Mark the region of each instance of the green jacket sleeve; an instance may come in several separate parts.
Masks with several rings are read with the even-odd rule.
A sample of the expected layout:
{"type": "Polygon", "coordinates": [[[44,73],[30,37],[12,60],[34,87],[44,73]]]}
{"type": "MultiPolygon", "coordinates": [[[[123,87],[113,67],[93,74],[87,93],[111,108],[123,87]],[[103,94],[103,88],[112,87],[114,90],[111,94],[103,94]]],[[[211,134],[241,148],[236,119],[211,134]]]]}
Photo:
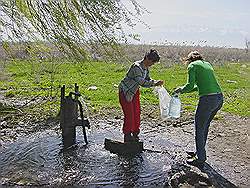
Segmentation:
{"type": "Polygon", "coordinates": [[[191,64],[188,67],[188,75],[187,82],[182,88],[181,93],[186,93],[194,91],[198,90],[197,89],[195,77],[195,66],[191,64]]]}

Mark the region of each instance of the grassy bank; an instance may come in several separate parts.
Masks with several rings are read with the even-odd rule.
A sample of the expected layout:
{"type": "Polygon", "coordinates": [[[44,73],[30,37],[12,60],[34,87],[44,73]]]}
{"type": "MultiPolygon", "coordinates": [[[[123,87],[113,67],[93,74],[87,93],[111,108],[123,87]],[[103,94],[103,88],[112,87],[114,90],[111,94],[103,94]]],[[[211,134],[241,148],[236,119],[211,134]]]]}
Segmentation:
{"type": "MultiPolygon", "coordinates": [[[[84,62],[80,63],[64,62],[41,62],[16,60],[9,62],[1,62],[2,72],[0,76],[0,89],[8,91],[4,94],[8,97],[23,96],[42,96],[50,99],[48,104],[58,107],[60,95],[60,86],[65,84],[67,88],[67,92],[72,91],[74,83],[78,83],[80,87],[80,92],[84,95],[84,99],[89,103],[90,109],[113,108],[119,107],[117,95],[117,87],[120,81],[124,76],[130,64],[120,64],[100,62],[84,62]],[[97,86],[96,91],[88,88],[92,86],[97,86]]],[[[227,64],[220,66],[214,66],[216,74],[223,89],[225,97],[225,102],[222,110],[244,116],[250,116],[250,110],[249,91],[250,83],[249,76],[250,74],[249,63],[242,63],[227,64]]],[[[178,65],[170,67],[163,63],[156,65],[151,68],[151,77],[155,79],[161,79],[165,80],[165,86],[170,93],[176,87],[185,84],[186,80],[186,67],[178,65]]],[[[141,101],[143,105],[153,104],[158,105],[158,100],[150,89],[141,88],[141,101]]],[[[183,108],[187,109],[194,110],[198,97],[197,93],[181,95],[181,99],[183,104],[183,108]]]]}

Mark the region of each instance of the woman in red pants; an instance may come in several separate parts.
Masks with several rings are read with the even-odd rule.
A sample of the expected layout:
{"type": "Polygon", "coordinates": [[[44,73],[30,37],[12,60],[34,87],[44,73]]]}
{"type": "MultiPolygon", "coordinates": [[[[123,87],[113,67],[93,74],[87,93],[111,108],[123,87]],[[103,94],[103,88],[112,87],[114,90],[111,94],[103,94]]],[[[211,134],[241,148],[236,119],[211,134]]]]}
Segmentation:
{"type": "Polygon", "coordinates": [[[140,97],[139,88],[140,86],[145,87],[149,87],[158,86],[163,84],[163,80],[152,80],[149,75],[149,71],[148,68],[153,65],[161,59],[157,51],[151,48],[150,52],[146,53],[143,60],[137,61],[132,64],[125,77],[119,85],[119,99],[124,115],[123,134],[124,132],[124,142],[139,141],[139,137],[138,137],[140,130],[140,97]]]}

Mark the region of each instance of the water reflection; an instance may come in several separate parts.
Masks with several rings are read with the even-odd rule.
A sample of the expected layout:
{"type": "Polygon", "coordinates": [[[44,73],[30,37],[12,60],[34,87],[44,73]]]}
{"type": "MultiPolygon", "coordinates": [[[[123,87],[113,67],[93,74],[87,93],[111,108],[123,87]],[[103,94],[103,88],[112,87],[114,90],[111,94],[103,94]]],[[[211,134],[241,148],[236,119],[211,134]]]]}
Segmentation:
{"type": "Polygon", "coordinates": [[[89,137],[90,142],[88,146],[85,146],[81,134],[78,134],[77,140],[80,142],[77,146],[66,150],[63,149],[61,143],[61,136],[53,131],[47,131],[35,134],[29,137],[21,139],[10,145],[0,151],[0,178],[2,184],[13,185],[78,185],[101,186],[109,185],[116,186],[145,186],[164,185],[167,175],[164,171],[164,165],[170,165],[171,161],[167,156],[160,153],[149,153],[145,152],[133,157],[127,157],[115,155],[105,150],[103,144],[105,136],[109,136],[109,131],[103,129],[94,131],[89,137]]]}
{"type": "Polygon", "coordinates": [[[143,157],[139,154],[137,156],[133,157],[120,157],[120,163],[117,169],[117,172],[120,173],[116,175],[119,177],[123,177],[123,179],[121,183],[122,186],[134,186],[139,184],[140,175],[138,175],[142,172],[143,168],[142,165],[143,161],[143,157]]]}

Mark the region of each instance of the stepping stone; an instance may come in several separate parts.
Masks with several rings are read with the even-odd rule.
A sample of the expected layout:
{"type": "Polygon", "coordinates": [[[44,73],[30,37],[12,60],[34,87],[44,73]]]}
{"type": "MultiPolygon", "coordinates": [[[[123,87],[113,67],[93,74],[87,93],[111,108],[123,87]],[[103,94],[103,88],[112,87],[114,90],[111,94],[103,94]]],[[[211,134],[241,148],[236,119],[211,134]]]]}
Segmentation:
{"type": "Polygon", "coordinates": [[[143,147],[143,142],[126,142],[124,143],[119,141],[113,140],[106,138],[105,137],[104,145],[105,149],[111,152],[112,153],[124,155],[134,155],[140,153],[144,150],[143,147]]]}

